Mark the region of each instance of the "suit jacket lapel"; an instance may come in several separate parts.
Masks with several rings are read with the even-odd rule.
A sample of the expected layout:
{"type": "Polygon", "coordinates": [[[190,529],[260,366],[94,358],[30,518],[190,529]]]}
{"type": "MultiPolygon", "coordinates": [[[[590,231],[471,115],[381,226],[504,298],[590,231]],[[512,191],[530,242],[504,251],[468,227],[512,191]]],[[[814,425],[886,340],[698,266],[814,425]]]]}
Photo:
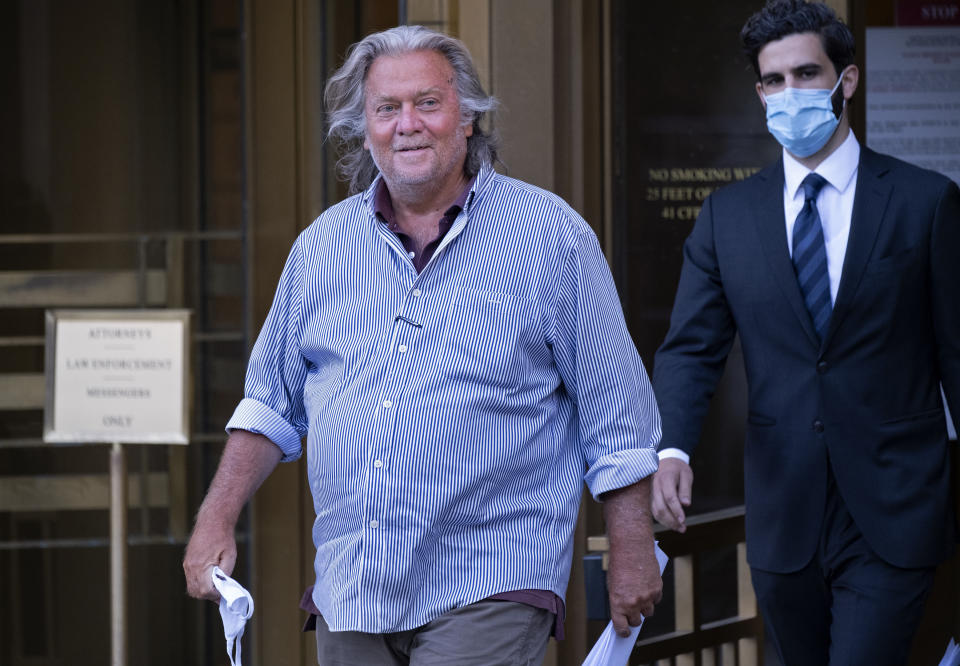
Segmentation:
{"type": "Polygon", "coordinates": [[[828,344],[849,310],[862,277],[864,269],[872,252],[893,185],[883,180],[888,170],[881,157],[866,147],[862,147],[849,235],[837,297],[824,343],[828,344]]]}
{"type": "Polygon", "coordinates": [[[754,205],[756,210],[755,221],[764,254],[770,267],[771,274],[778,285],[784,297],[796,314],[802,327],[812,344],[819,347],[820,341],[804,302],[789,253],[789,246],[787,242],[783,195],[784,181],[782,158],[777,162],[759,173],[762,184],[754,205]]]}

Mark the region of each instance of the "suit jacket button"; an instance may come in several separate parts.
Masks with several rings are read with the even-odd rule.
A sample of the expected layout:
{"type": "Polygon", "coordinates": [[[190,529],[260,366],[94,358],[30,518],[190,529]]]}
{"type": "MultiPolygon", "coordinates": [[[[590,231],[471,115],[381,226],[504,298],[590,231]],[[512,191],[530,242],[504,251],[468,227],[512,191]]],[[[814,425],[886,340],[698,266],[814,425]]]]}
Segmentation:
{"type": "Polygon", "coordinates": [[[824,425],[822,421],[818,420],[817,420],[813,422],[813,430],[818,433],[822,433],[824,430],[824,425]]]}
{"type": "Polygon", "coordinates": [[[828,368],[828,363],[822,360],[817,363],[816,369],[819,374],[825,374],[828,368]]]}

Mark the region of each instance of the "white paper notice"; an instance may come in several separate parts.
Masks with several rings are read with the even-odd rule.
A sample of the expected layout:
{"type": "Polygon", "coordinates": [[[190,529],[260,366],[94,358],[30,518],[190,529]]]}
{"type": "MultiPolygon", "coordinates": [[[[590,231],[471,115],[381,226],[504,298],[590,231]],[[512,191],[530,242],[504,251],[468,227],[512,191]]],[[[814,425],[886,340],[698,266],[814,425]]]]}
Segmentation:
{"type": "Polygon", "coordinates": [[[81,314],[58,318],[55,325],[53,368],[52,411],[52,417],[45,432],[45,441],[187,444],[186,396],[187,361],[185,341],[188,331],[188,319],[171,317],[109,318],[91,314],[87,319],[81,314]]]}
{"type": "Polygon", "coordinates": [[[866,144],[872,149],[942,173],[956,182],[960,182],[960,26],[927,27],[866,28],[866,144]]]}
{"type": "MultiPolygon", "coordinates": [[[[641,624],[632,628],[629,637],[619,637],[614,630],[612,620],[607,626],[583,663],[583,666],[626,666],[630,655],[637,641],[637,637],[642,627],[642,619],[641,624]]],[[[661,576],[668,561],[668,556],[655,544],[655,553],[659,564],[661,576]]]]}

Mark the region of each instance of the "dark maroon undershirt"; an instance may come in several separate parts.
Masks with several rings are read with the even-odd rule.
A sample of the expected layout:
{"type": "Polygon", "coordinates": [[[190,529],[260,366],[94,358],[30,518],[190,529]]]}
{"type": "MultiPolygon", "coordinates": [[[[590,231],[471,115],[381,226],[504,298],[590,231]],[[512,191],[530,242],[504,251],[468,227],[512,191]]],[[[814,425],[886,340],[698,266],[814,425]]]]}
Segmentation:
{"type": "MultiPolygon", "coordinates": [[[[421,253],[410,258],[419,274],[429,261],[467,202],[475,176],[468,183],[455,202],[445,211],[438,224],[438,235],[424,247],[421,253]]],[[[416,248],[413,239],[402,231],[397,223],[391,197],[384,181],[381,179],[374,196],[374,212],[377,217],[402,243],[408,254],[415,252],[416,248]]]]}
{"type": "MultiPolygon", "coordinates": [[[[564,636],[565,607],[562,598],[550,591],[531,589],[523,589],[495,594],[484,600],[495,600],[517,602],[554,613],[555,619],[553,634],[557,640],[562,640],[564,636]]],[[[422,272],[465,205],[475,178],[469,181],[459,197],[445,212],[439,223],[438,236],[425,246],[421,254],[410,257],[418,273],[422,272]]],[[[374,201],[374,211],[381,223],[397,236],[409,254],[416,249],[413,239],[402,232],[397,224],[391,198],[385,182],[381,180],[376,191],[374,201]]],[[[315,631],[316,617],[321,614],[314,604],[312,598],[314,586],[310,585],[306,590],[300,602],[300,608],[311,613],[303,627],[303,631],[315,631]]]]}

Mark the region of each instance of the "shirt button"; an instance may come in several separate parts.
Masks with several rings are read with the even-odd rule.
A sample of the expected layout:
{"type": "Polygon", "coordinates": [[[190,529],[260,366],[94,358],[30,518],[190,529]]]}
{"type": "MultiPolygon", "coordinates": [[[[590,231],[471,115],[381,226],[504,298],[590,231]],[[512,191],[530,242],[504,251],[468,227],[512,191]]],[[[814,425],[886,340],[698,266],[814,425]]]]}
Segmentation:
{"type": "Polygon", "coordinates": [[[415,252],[412,251],[408,253],[408,255],[411,259],[414,258],[415,258],[415,252]]]}
{"type": "Polygon", "coordinates": [[[813,430],[818,433],[820,433],[824,432],[824,427],[825,429],[823,422],[819,420],[817,420],[813,422],[813,430]]]}
{"type": "Polygon", "coordinates": [[[375,468],[382,468],[383,464],[381,460],[377,459],[379,460],[375,460],[373,464],[375,468]]]}
{"type": "Polygon", "coordinates": [[[392,401],[388,399],[383,402],[383,407],[386,408],[390,408],[392,405],[392,401]]]}
{"type": "Polygon", "coordinates": [[[403,344],[400,344],[398,347],[398,351],[401,353],[405,353],[407,350],[407,346],[403,344]]]}
{"type": "Polygon", "coordinates": [[[371,520],[369,524],[370,528],[375,529],[377,529],[379,525],[378,521],[374,519],[375,520],[371,520]]]}
{"type": "Polygon", "coordinates": [[[421,296],[422,292],[419,288],[415,288],[412,292],[413,296],[417,297],[421,296]]]}

